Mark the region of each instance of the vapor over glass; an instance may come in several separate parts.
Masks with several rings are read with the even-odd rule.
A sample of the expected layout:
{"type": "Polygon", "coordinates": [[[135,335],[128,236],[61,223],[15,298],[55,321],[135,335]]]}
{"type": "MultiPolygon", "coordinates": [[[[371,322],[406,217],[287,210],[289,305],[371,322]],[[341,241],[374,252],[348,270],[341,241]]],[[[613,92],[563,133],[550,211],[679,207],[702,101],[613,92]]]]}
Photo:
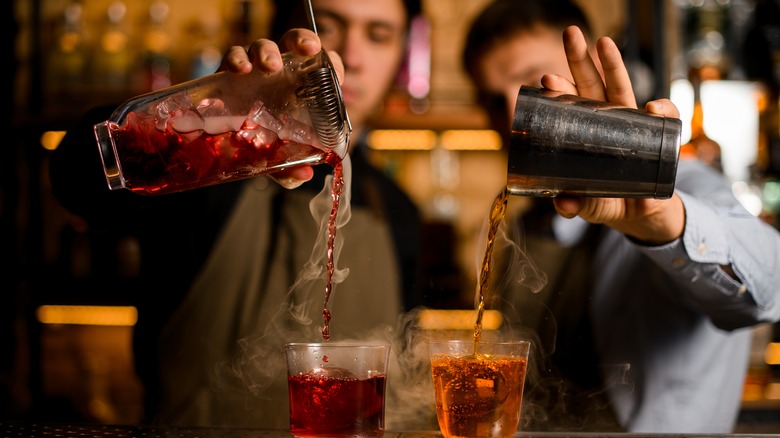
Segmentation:
{"type": "Polygon", "coordinates": [[[521,415],[521,405],[530,345],[529,341],[481,341],[476,345],[473,339],[463,340],[431,340],[429,345],[438,423],[444,437],[509,437],[514,435],[518,427],[521,415]]]}
{"type": "Polygon", "coordinates": [[[290,411],[290,433],[296,437],[382,437],[384,432],[386,373],[390,346],[385,344],[326,343],[291,343],[284,346],[287,362],[290,411]]]}

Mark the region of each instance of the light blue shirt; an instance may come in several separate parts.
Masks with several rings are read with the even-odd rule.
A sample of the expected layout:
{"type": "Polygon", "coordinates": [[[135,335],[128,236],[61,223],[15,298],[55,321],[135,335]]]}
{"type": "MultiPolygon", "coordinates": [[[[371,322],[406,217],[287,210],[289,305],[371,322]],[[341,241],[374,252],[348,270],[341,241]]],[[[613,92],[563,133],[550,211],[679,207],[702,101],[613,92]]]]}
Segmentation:
{"type": "MultiPolygon", "coordinates": [[[[607,393],[620,421],[630,432],[727,433],[732,431],[738,415],[748,359],[752,324],[780,321],[780,234],[772,227],[748,213],[733,196],[727,181],[702,163],[680,160],[675,190],[685,205],[686,223],[682,238],[663,246],[644,246],[611,229],[600,243],[594,260],[595,282],[591,308],[594,324],[594,337],[601,361],[607,393]],[[739,280],[732,279],[719,265],[730,265],[739,280]]],[[[580,218],[568,220],[556,216],[553,228],[560,240],[575,242],[587,225],[580,218]]]]}

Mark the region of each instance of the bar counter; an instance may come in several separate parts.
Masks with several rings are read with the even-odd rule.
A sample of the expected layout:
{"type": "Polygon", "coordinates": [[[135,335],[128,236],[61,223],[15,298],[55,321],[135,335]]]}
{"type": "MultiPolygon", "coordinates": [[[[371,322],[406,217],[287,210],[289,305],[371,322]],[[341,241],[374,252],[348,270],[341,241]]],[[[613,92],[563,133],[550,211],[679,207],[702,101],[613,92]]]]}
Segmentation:
{"type": "MultiPolygon", "coordinates": [[[[31,422],[0,422],[0,438],[50,437],[55,438],[235,438],[291,437],[288,431],[249,429],[215,428],[193,428],[154,426],[120,425],[39,423],[31,422]]],[[[556,432],[518,432],[515,437],[538,438],[562,438],[566,437],[577,438],[631,438],[640,437],[669,438],[702,438],[706,437],[747,438],[755,437],[780,438],[780,431],[776,434],[709,434],[705,433],[689,434],[648,434],[626,433],[556,432]]],[[[439,431],[386,431],[384,436],[388,438],[424,438],[443,437],[439,431]]]]}

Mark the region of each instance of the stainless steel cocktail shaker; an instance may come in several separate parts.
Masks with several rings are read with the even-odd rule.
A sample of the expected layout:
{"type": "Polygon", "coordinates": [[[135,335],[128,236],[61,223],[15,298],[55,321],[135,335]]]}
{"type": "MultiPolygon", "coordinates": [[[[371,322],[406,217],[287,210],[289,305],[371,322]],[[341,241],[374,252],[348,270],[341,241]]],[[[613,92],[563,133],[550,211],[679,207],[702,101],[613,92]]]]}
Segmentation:
{"type": "Polygon", "coordinates": [[[513,117],[508,158],[508,171],[507,186],[510,194],[541,197],[564,195],[598,197],[649,198],[665,199],[671,197],[674,189],[680,146],[682,125],[680,119],[657,116],[638,110],[537,88],[523,86],[519,92],[513,117]]]}

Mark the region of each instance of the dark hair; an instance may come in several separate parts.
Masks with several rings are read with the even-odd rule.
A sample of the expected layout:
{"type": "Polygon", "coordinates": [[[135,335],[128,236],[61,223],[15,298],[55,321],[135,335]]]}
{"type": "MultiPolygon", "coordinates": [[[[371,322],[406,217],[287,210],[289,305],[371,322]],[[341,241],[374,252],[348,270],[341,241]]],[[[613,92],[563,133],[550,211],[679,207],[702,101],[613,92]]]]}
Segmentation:
{"type": "MultiPolygon", "coordinates": [[[[285,32],[290,29],[296,27],[308,27],[307,14],[304,8],[305,0],[273,0],[274,10],[274,19],[271,24],[270,37],[273,41],[278,41],[285,32]]],[[[413,18],[421,13],[421,0],[403,0],[402,2],[407,13],[406,25],[408,30],[410,22],[413,18]]]]}
{"type": "Polygon", "coordinates": [[[586,35],[590,33],[589,24],[583,12],[576,4],[569,0],[494,0],[473,20],[466,37],[462,60],[464,69],[472,78],[476,78],[473,68],[480,55],[498,42],[514,36],[519,33],[530,30],[539,25],[555,28],[563,29],[570,25],[578,25],[586,35]]]}
{"type": "Polygon", "coordinates": [[[506,143],[509,123],[504,96],[488,95],[478,88],[479,80],[476,65],[485,52],[499,43],[522,33],[533,30],[535,26],[543,26],[562,30],[571,25],[578,25],[586,35],[591,33],[588,21],[582,10],[572,0],[493,0],[472,22],[466,37],[462,57],[463,68],[477,86],[477,103],[486,110],[492,127],[502,134],[506,143]]]}

